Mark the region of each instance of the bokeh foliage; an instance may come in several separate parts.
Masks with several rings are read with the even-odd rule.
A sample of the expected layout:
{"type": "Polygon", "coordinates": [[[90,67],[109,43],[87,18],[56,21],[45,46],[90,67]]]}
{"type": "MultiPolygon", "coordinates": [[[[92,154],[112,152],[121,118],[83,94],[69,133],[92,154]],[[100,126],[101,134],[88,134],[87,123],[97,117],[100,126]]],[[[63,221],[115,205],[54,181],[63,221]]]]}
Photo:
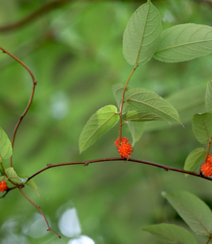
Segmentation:
{"type": "MultiPolygon", "coordinates": [[[[115,156],[118,156],[114,142],[118,135],[118,126],[115,127],[88,150],[79,155],[78,142],[80,133],[86,121],[96,111],[107,104],[115,104],[112,89],[113,84],[125,82],[132,68],[125,60],[122,51],[122,42],[123,32],[130,17],[141,2],[83,2],[74,1],[57,8],[44,15],[20,29],[5,33],[0,33],[0,45],[15,55],[27,64],[33,72],[38,82],[32,107],[20,127],[14,149],[14,167],[19,174],[30,175],[42,168],[48,163],[57,163],[86,160],[115,156]]],[[[110,162],[91,165],[87,167],[77,166],[69,166],[46,170],[34,179],[39,188],[40,198],[29,188],[24,189],[31,199],[37,203],[48,217],[53,228],[57,230],[58,216],[57,211],[61,205],[71,201],[77,210],[82,227],[82,233],[88,235],[97,243],[158,243],[151,235],[142,231],[142,227],[163,222],[167,222],[185,226],[180,218],[161,196],[161,191],[176,190],[188,190],[197,195],[211,207],[211,182],[184,175],[134,163],[110,162]]],[[[192,133],[191,120],[194,113],[205,112],[204,97],[207,82],[211,79],[211,55],[191,61],[174,64],[167,64],[154,60],[136,70],[130,82],[130,86],[150,89],[164,97],[170,97],[169,102],[174,101],[178,93],[185,89],[180,108],[190,106],[182,101],[190,94],[194,105],[191,112],[179,111],[181,118],[185,118],[184,128],[180,125],[176,126],[152,124],[135,145],[132,157],[182,168],[188,153],[199,145],[192,133]]],[[[46,224],[27,235],[24,231],[27,225],[32,225],[36,209],[27,202],[18,191],[13,191],[1,200],[0,241],[5,244],[11,242],[20,243],[68,243],[66,236],[60,241],[50,233],[46,234],[46,224]]],[[[11,138],[14,126],[27,103],[32,86],[30,77],[26,70],[5,54],[0,54],[0,125],[11,138]]],[[[200,1],[189,0],[153,1],[162,16],[164,29],[176,24],[189,23],[212,25],[211,15],[212,7],[200,1]]],[[[0,22],[1,26],[17,21],[49,1],[0,0],[0,22]]],[[[127,126],[124,134],[130,138],[127,126]]],[[[9,161],[5,160],[4,164],[9,167],[9,161]]]]}

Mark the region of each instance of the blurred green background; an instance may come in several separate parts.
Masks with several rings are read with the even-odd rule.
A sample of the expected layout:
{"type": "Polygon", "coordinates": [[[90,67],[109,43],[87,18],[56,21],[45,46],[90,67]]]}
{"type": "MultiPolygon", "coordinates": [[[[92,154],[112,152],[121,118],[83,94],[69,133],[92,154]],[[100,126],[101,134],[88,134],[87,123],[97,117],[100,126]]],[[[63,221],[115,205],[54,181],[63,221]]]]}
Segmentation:
{"type": "MultiPolygon", "coordinates": [[[[99,108],[108,104],[116,105],[112,90],[113,84],[125,82],[133,67],[125,61],[122,52],[122,35],[130,16],[144,1],[71,1],[52,9],[22,27],[9,31],[2,31],[1,27],[17,22],[44,5],[54,1],[38,0],[34,1],[24,0],[0,0],[0,45],[23,61],[32,71],[38,81],[32,106],[23,120],[18,132],[14,148],[13,165],[18,174],[31,175],[48,164],[89,160],[118,156],[114,142],[118,135],[118,126],[114,127],[95,144],[80,155],[78,147],[78,139],[82,129],[89,117],[99,108]]],[[[166,172],[160,169],[145,165],[128,162],[108,162],[94,164],[84,167],[80,165],[62,167],[50,169],[35,177],[34,180],[39,188],[40,198],[27,186],[23,191],[43,210],[52,228],[63,237],[60,241],[52,232],[46,232],[46,225],[36,209],[17,190],[9,192],[0,202],[0,242],[4,244],[15,243],[19,244],[38,243],[67,243],[70,239],[74,240],[80,235],[87,235],[97,244],[160,243],[153,237],[141,229],[145,226],[163,222],[176,224],[187,228],[175,211],[161,196],[161,191],[176,190],[185,190],[194,193],[212,207],[211,182],[174,172],[166,172]],[[63,209],[76,208],[81,229],[71,236],[64,235],[58,225],[63,209]]],[[[156,122],[148,126],[140,141],[135,145],[132,157],[175,167],[182,168],[187,155],[196,147],[200,146],[192,134],[191,120],[194,113],[204,112],[204,95],[207,82],[211,79],[212,55],[188,62],[173,64],[162,63],[154,59],[144,66],[139,67],[130,81],[132,87],[142,87],[153,90],[163,97],[172,97],[170,101],[175,101],[175,96],[180,97],[179,112],[184,125],[172,126],[164,123],[158,127],[156,122]],[[192,104],[188,104],[184,98],[189,98],[192,104]]],[[[18,63],[5,54],[0,53],[0,125],[11,138],[15,124],[26,106],[31,93],[32,81],[26,70],[18,63]]],[[[186,0],[152,0],[153,4],[158,8],[162,16],[164,29],[180,23],[192,23],[212,25],[212,6],[204,1],[186,0]]],[[[123,134],[131,140],[127,126],[123,134]]],[[[204,238],[197,237],[198,243],[205,243],[204,238]]],[[[4,160],[5,167],[9,167],[9,160],[4,160]]],[[[82,242],[88,244],[92,242],[82,242]]]]}

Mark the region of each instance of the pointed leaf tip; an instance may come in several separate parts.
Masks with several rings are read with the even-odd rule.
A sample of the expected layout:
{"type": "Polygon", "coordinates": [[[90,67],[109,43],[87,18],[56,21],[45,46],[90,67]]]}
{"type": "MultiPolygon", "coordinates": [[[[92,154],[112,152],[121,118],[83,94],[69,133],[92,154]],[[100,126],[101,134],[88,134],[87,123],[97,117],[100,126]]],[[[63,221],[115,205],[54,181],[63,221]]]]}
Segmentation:
{"type": "Polygon", "coordinates": [[[165,196],[165,197],[182,218],[195,233],[208,236],[212,234],[212,213],[209,207],[200,199],[196,196],[188,192],[182,191],[177,191],[173,192],[168,192],[165,196]]]}
{"type": "Polygon", "coordinates": [[[123,50],[124,56],[128,63],[132,65],[136,65],[143,64],[147,63],[152,57],[154,53],[158,46],[159,41],[162,30],[162,26],[160,14],[157,8],[149,1],[142,5],[134,12],[129,21],[124,32],[123,39],[123,50]]]}
{"type": "Polygon", "coordinates": [[[40,198],[40,195],[39,190],[35,182],[31,179],[32,180],[27,181],[26,185],[27,185],[33,189],[37,194],[40,198]]]}
{"type": "Polygon", "coordinates": [[[174,121],[180,123],[180,120],[179,115],[177,111],[170,103],[154,92],[147,89],[141,88],[129,88],[127,92],[126,91],[125,99],[126,103],[140,112],[144,112],[154,114],[154,117],[158,120],[164,120],[168,122],[174,121]]]}

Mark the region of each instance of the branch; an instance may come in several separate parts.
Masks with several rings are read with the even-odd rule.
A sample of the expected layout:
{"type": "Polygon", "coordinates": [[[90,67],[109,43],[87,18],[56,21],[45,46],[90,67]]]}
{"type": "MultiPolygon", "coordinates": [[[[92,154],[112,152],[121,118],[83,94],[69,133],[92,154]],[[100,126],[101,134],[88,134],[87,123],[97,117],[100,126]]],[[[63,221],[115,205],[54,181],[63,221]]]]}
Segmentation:
{"type": "Polygon", "coordinates": [[[52,9],[61,5],[73,1],[71,0],[55,0],[57,1],[50,2],[43,6],[39,9],[34,12],[21,20],[12,24],[7,25],[5,26],[1,26],[0,28],[0,32],[7,32],[12,31],[21,27],[29,23],[37,18],[41,15],[47,13],[52,10],[52,9]]]}
{"type": "Polygon", "coordinates": [[[196,2],[208,4],[211,8],[212,6],[212,2],[209,0],[196,0],[196,2]]]}
{"type": "MultiPolygon", "coordinates": [[[[0,47],[0,49],[4,52],[2,53],[6,53],[22,65],[29,73],[32,79],[33,85],[31,95],[27,106],[25,110],[21,116],[20,117],[16,125],[13,133],[12,146],[13,148],[14,146],[14,144],[17,131],[22,120],[28,111],[32,102],[34,95],[35,87],[37,83],[37,82],[34,77],[34,76],[31,71],[23,62],[13,55],[4,49],[5,48],[0,47]]],[[[12,167],[12,155],[10,158],[10,167],[12,167]]]]}
{"type": "Polygon", "coordinates": [[[108,158],[104,159],[100,159],[87,161],[75,162],[70,162],[58,164],[49,164],[44,168],[40,170],[32,175],[27,179],[26,183],[31,179],[43,172],[51,168],[63,166],[72,165],[78,165],[80,164],[84,166],[87,166],[92,163],[104,162],[115,161],[122,161],[126,162],[128,161],[143,164],[145,164],[157,167],[162,168],[167,171],[173,171],[185,174],[192,175],[196,177],[202,178],[207,180],[212,181],[212,178],[206,177],[201,174],[202,173],[197,173],[176,168],[167,166],[152,162],[148,161],[141,160],[129,158],[130,159],[120,158],[108,158]]]}
{"type": "Polygon", "coordinates": [[[0,197],[0,198],[4,198],[10,190],[11,190],[15,189],[19,187],[22,188],[25,186],[23,185],[21,186],[15,186],[7,189],[7,191],[1,196],[0,197]]]}
{"type": "Polygon", "coordinates": [[[56,233],[56,232],[51,229],[45,216],[42,211],[40,207],[35,204],[32,200],[30,200],[22,190],[20,187],[19,189],[23,195],[31,204],[37,208],[43,217],[45,221],[48,228],[47,231],[51,231],[52,232],[61,239],[61,236],[56,233]]]}

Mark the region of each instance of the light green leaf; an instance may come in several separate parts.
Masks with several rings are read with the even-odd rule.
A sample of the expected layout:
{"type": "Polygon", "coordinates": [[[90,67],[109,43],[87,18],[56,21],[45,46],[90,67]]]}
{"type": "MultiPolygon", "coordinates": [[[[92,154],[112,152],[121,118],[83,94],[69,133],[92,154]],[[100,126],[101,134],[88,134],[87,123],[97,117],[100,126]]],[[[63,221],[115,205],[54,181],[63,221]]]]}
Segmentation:
{"type": "Polygon", "coordinates": [[[196,234],[208,235],[212,234],[212,213],[209,207],[200,199],[196,196],[188,192],[180,191],[175,191],[177,192],[163,193],[162,192],[163,197],[167,199],[172,206],[178,213],[181,217],[189,226],[196,234]]]}
{"type": "Polygon", "coordinates": [[[91,146],[94,142],[114,126],[116,125],[119,120],[119,116],[117,113],[117,108],[113,105],[108,105],[100,109],[90,117],[82,131],[82,132],[79,139],[79,144],[80,152],[84,151],[86,149],[91,146]]]}
{"type": "Polygon", "coordinates": [[[164,244],[197,244],[197,243],[195,239],[188,231],[181,227],[171,224],[157,224],[155,225],[154,225],[142,228],[145,231],[147,231],[155,236],[164,244]]]}
{"type": "Polygon", "coordinates": [[[11,143],[7,135],[1,127],[0,128],[0,153],[1,157],[5,159],[10,157],[11,155],[12,157],[12,148],[11,143]]]}
{"type": "Polygon", "coordinates": [[[124,32],[123,39],[123,50],[124,56],[128,63],[132,65],[143,64],[147,63],[152,57],[158,46],[160,38],[160,35],[162,31],[162,27],[160,14],[157,8],[149,0],[148,2],[140,6],[133,14],[128,23],[124,32]]]}
{"type": "Polygon", "coordinates": [[[204,113],[200,114],[194,114],[192,122],[193,132],[196,138],[199,142],[203,144],[208,143],[210,139],[212,136],[212,114],[210,113],[204,113]]]}
{"type": "Polygon", "coordinates": [[[129,88],[127,92],[126,93],[125,99],[126,103],[135,108],[139,111],[142,111],[156,114],[160,118],[169,122],[170,121],[180,122],[180,119],[178,113],[174,107],[168,102],[154,92],[143,88],[129,88]]]}
{"type": "Polygon", "coordinates": [[[6,168],[5,171],[6,174],[12,182],[19,184],[25,183],[24,182],[24,180],[18,176],[13,167],[8,167],[10,168],[6,168]]]}
{"type": "Polygon", "coordinates": [[[161,40],[157,50],[155,53],[154,57],[159,60],[165,62],[179,62],[186,61],[212,53],[212,29],[210,26],[188,23],[190,24],[184,24],[176,25],[163,31],[161,35],[161,40]]]}
{"type": "Polygon", "coordinates": [[[4,175],[2,176],[0,176],[0,182],[3,181],[8,181],[8,178],[4,175]]]}
{"type": "Polygon", "coordinates": [[[137,123],[132,122],[128,122],[127,124],[129,128],[133,141],[132,146],[134,146],[134,145],[141,137],[143,133],[144,129],[144,122],[135,122],[137,123]]]}
{"type": "Polygon", "coordinates": [[[200,160],[204,159],[204,158],[206,154],[206,152],[204,148],[198,148],[194,149],[187,157],[184,165],[184,170],[191,171],[193,171],[197,165],[200,161],[200,160]]]}
{"type": "Polygon", "coordinates": [[[153,121],[157,121],[159,120],[166,121],[166,120],[162,118],[162,117],[155,113],[142,111],[130,111],[126,113],[126,117],[125,120],[127,121],[138,122],[153,121]]]}
{"type": "Polygon", "coordinates": [[[205,101],[206,111],[208,112],[212,112],[212,81],[209,81],[207,85],[206,93],[205,97],[205,101]]]}
{"type": "Polygon", "coordinates": [[[33,189],[37,194],[40,198],[39,190],[37,186],[33,180],[32,179],[28,181],[27,181],[26,185],[27,185],[33,189]]]}

